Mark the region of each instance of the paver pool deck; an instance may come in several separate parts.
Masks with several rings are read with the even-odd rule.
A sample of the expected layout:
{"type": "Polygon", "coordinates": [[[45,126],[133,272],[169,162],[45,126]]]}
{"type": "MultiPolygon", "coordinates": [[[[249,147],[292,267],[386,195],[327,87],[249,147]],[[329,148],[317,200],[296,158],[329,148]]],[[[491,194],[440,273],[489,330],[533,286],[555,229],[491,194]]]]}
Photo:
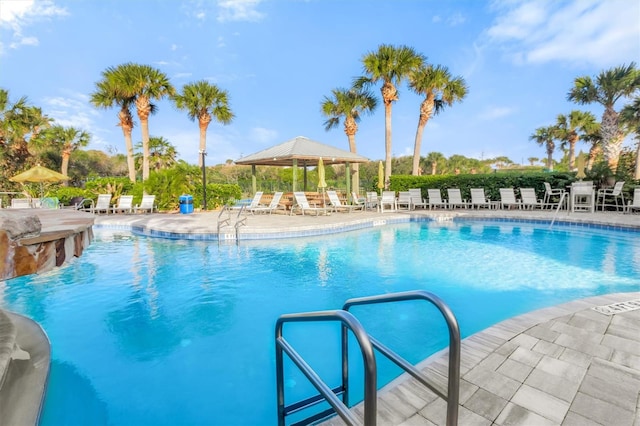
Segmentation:
{"type": "MultiPolygon", "coordinates": [[[[632,304],[611,315],[595,311],[593,307],[637,300],[640,306],[640,280],[629,293],[619,293],[593,297],[535,311],[509,319],[464,339],[462,343],[459,425],[640,425],[640,309],[632,310],[632,304]]],[[[454,216],[505,218],[515,220],[550,221],[554,214],[548,211],[464,211],[417,211],[380,214],[376,212],[334,213],[328,216],[246,215],[247,221],[238,231],[240,245],[243,239],[264,238],[281,238],[332,233],[407,220],[407,215],[433,216],[437,220],[447,220],[454,216]]],[[[407,375],[403,375],[379,391],[378,425],[445,425],[446,403],[407,375]]],[[[141,234],[185,238],[204,239],[218,230],[219,212],[189,214],[105,215],[95,217],[95,225],[130,229],[141,234]]],[[[640,229],[640,216],[617,213],[559,213],[556,220],[561,222],[588,223],[596,226],[640,229]]],[[[419,368],[440,387],[445,387],[447,372],[447,353],[445,349],[419,364],[419,368]]],[[[48,211],[42,219],[43,229],[58,222],[48,211]]],[[[331,425],[344,424],[338,417],[326,423],[331,425]]],[[[232,226],[220,233],[236,232],[232,226]]],[[[76,212],[59,212],[66,216],[76,212]]],[[[362,413],[361,406],[354,411],[362,413]]]]}

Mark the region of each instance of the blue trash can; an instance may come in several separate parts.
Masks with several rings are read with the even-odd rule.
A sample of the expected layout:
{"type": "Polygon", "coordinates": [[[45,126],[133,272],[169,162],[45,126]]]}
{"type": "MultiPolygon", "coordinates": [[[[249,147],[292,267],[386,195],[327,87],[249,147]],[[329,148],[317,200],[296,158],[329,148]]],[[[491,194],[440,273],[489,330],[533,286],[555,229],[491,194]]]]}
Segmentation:
{"type": "Polygon", "coordinates": [[[183,214],[188,214],[193,212],[193,196],[191,195],[181,195],[179,198],[180,213],[183,214]]]}

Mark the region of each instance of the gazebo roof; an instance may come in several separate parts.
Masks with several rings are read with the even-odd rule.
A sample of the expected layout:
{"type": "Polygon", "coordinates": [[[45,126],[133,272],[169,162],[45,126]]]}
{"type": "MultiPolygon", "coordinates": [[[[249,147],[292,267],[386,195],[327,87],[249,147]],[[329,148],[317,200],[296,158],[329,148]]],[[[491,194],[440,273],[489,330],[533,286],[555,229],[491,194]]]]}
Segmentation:
{"type": "Polygon", "coordinates": [[[364,163],[369,161],[368,158],[312,140],[302,136],[299,136],[286,142],[241,158],[235,161],[236,164],[249,165],[292,166],[294,161],[297,160],[297,166],[316,166],[321,157],[325,165],[333,164],[354,163],[364,163]]]}

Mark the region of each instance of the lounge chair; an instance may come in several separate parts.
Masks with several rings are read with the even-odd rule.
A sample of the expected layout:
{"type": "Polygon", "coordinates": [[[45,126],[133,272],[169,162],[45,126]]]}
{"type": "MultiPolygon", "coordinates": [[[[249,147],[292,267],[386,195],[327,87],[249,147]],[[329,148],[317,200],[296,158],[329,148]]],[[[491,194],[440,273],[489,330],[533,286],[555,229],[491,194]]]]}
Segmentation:
{"type": "Polygon", "coordinates": [[[485,196],[484,188],[470,188],[471,196],[471,207],[473,208],[477,207],[478,208],[491,208],[491,200],[485,196]]]}
{"type": "Polygon", "coordinates": [[[374,191],[370,192],[366,192],[366,202],[365,200],[366,209],[374,209],[379,210],[380,207],[378,194],[374,191]]]}
{"type": "Polygon", "coordinates": [[[349,213],[354,210],[358,209],[362,210],[362,205],[353,205],[343,204],[339,198],[337,192],[330,189],[327,193],[329,200],[330,207],[336,212],[340,211],[340,210],[344,211],[345,210],[349,212],[349,213]]]}
{"type": "Polygon", "coordinates": [[[252,199],[248,205],[246,204],[237,204],[230,207],[232,209],[236,209],[234,210],[245,208],[245,211],[249,211],[254,208],[261,207],[266,207],[265,205],[261,205],[260,202],[263,192],[261,191],[257,191],[254,195],[253,199],[252,199]]]}
{"type": "Polygon", "coordinates": [[[501,209],[515,207],[519,209],[521,206],[517,199],[516,200],[515,192],[513,188],[499,188],[500,198],[500,205],[501,209]]]}
{"type": "Polygon", "coordinates": [[[466,209],[468,205],[468,201],[463,199],[459,188],[448,188],[447,191],[448,199],[447,203],[448,207],[452,209],[458,207],[464,208],[466,209]]]}
{"type": "Polygon", "coordinates": [[[521,201],[521,205],[523,209],[532,209],[539,208],[543,209],[544,205],[541,200],[537,199],[536,193],[534,188],[520,188],[521,201]]]}
{"type": "Polygon", "coordinates": [[[634,190],[633,200],[630,200],[627,206],[626,211],[628,213],[632,213],[633,211],[640,210],[640,188],[636,187],[634,190]]]}
{"type": "Polygon", "coordinates": [[[11,200],[11,204],[10,208],[17,209],[32,208],[32,206],[31,199],[27,198],[15,198],[11,200]]]}
{"type": "Polygon", "coordinates": [[[543,203],[545,207],[553,207],[554,203],[556,206],[560,201],[562,199],[562,195],[565,195],[565,200],[567,194],[565,190],[560,188],[552,189],[548,182],[544,182],[545,192],[543,203]],[[558,197],[558,201],[555,203],[552,202],[552,197],[558,197]]]}
{"type": "Polygon", "coordinates": [[[361,206],[362,210],[364,211],[366,208],[366,198],[364,197],[359,197],[357,193],[356,192],[352,192],[352,202],[354,205],[361,206]]]}
{"type": "Polygon", "coordinates": [[[412,202],[411,193],[407,191],[401,191],[398,193],[398,197],[396,203],[396,208],[401,208],[399,207],[405,206],[407,210],[411,210],[413,209],[412,202]]]}
{"type": "Polygon", "coordinates": [[[571,194],[570,200],[572,212],[579,211],[585,211],[593,213],[595,210],[595,193],[592,181],[578,181],[571,184],[571,194]]]}
{"type": "Polygon", "coordinates": [[[296,205],[292,206],[291,210],[291,214],[298,210],[304,215],[306,211],[315,212],[316,216],[317,216],[321,213],[327,214],[329,208],[323,207],[311,206],[308,201],[304,192],[295,192],[293,193],[296,205]]]}
{"type": "Polygon", "coordinates": [[[428,189],[428,203],[429,209],[439,208],[439,207],[443,208],[447,208],[447,203],[442,200],[441,192],[440,189],[428,189]]]}
{"type": "Polygon", "coordinates": [[[283,195],[283,192],[275,192],[271,201],[268,206],[260,206],[248,209],[252,214],[259,213],[267,213],[271,214],[279,209],[286,211],[286,206],[280,204],[280,201],[283,195]]]}
{"type": "Polygon", "coordinates": [[[62,207],[63,209],[84,210],[90,210],[93,205],[93,200],[85,198],[81,196],[71,198],[68,205],[62,207]]]}
{"type": "Polygon", "coordinates": [[[384,213],[384,207],[389,206],[391,211],[397,210],[397,200],[395,195],[395,191],[383,191],[379,204],[381,213],[384,213]]]}
{"type": "Polygon", "coordinates": [[[421,189],[417,188],[412,188],[414,189],[409,189],[409,192],[411,196],[411,202],[414,209],[418,207],[421,207],[425,209],[429,206],[428,202],[422,196],[422,194],[421,189]]]}
{"type": "Polygon", "coordinates": [[[597,191],[597,198],[596,205],[601,205],[601,210],[605,211],[605,202],[608,198],[612,198],[615,202],[616,207],[616,211],[620,210],[624,210],[625,207],[624,196],[622,191],[625,183],[624,181],[616,182],[613,188],[602,188],[597,191]],[[620,200],[620,203],[617,201],[620,200]]]}
{"type": "Polygon", "coordinates": [[[92,212],[90,213],[98,214],[102,212],[108,214],[111,208],[111,198],[112,198],[111,194],[99,194],[96,203],[88,208],[83,209],[92,212]]]}
{"type": "Polygon", "coordinates": [[[115,203],[112,207],[112,211],[114,214],[119,212],[128,213],[132,213],[133,209],[133,195],[120,195],[117,206],[115,203]]]}
{"type": "Polygon", "coordinates": [[[134,207],[134,213],[142,212],[146,212],[153,213],[154,210],[157,211],[157,207],[155,204],[155,195],[144,194],[140,203],[134,207]]]}

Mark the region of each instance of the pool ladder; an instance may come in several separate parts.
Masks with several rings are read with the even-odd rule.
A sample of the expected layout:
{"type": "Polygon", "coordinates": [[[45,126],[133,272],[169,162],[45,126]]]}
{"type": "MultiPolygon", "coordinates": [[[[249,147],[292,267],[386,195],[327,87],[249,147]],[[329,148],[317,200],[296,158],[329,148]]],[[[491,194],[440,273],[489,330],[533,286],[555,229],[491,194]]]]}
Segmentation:
{"type": "Polygon", "coordinates": [[[341,310],[320,311],[282,315],[277,321],[275,330],[277,398],[278,426],[285,426],[285,420],[287,416],[312,407],[321,402],[325,401],[332,407],[292,424],[298,426],[312,424],[336,414],[348,425],[358,425],[375,426],[377,414],[377,372],[374,348],[416,379],[423,385],[447,402],[446,426],[457,426],[459,395],[460,361],[461,344],[458,323],[452,311],[441,299],[429,292],[419,290],[346,300],[341,310]],[[445,319],[449,332],[448,383],[446,393],[429,382],[421,371],[367,333],[355,316],[348,311],[353,306],[387,303],[408,300],[424,300],[435,305],[445,319]],[[324,321],[341,322],[341,363],[342,369],[341,384],[331,389],[283,337],[283,327],[285,323],[318,322],[324,321]],[[348,330],[352,333],[358,343],[363,359],[364,379],[363,424],[349,408],[348,330]],[[284,353],[297,366],[319,393],[313,396],[285,406],[284,353]]]}
{"type": "Polygon", "coordinates": [[[232,210],[230,206],[225,205],[221,210],[218,216],[217,223],[217,228],[218,244],[223,240],[235,240],[237,244],[239,241],[239,228],[247,225],[247,217],[241,217],[246,205],[242,205],[238,211],[233,225],[234,231],[233,233],[224,233],[220,231],[227,227],[231,227],[232,214],[232,210]],[[223,218],[224,212],[227,212],[227,217],[223,218]]]}

